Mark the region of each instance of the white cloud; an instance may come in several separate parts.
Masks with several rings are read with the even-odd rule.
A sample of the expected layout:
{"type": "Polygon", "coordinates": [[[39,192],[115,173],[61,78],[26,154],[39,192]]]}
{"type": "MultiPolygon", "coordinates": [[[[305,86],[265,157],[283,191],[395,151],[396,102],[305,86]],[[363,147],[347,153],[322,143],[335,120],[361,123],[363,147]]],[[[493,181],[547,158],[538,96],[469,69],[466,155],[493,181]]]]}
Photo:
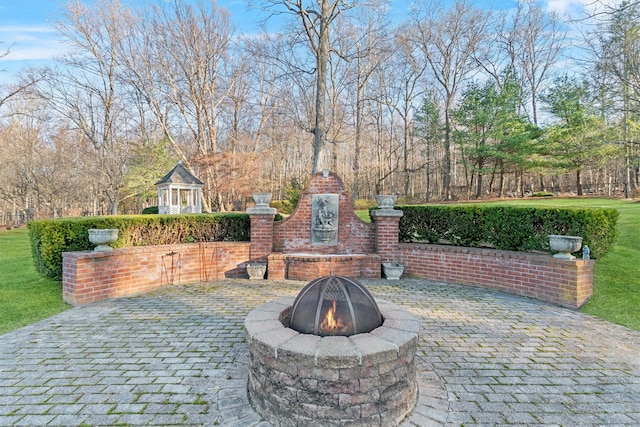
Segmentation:
{"type": "Polygon", "coordinates": [[[11,52],[7,56],[3,58],[3,61],[22,61],[45,60],[52,59],[64,53],[65,49],[63,45],[53,42],[55,43],[45,43],[38,46],[32,46],[17,48],[15,46],[10,48],[11,52]]]}
{"type": "Polygon", "coordinates": [[[547,4],[547,11],[554,12],[561,16],[564,16],[570,13],[570,11],[576,8],[582,9],[585,1],[577,0],[549,0],[547,4]]]}
{"type": "Polygon", "coordinates": [[[42,25],[44,26],[4,26],[0,27],[0,39],[3,42],[2,47],[10,50],[10,54],[3,58],[3,61],[20,61],[50,59],[60,55],[66,51],[66,47],[58,38],[57,32],[51,27],[42,25]]]}
{"type": "Polygon", "coordinates": [[[620,4],[620,0],[547,0],[547,11],[554,12],[561,16],[567,16],[573,18],[582,18],[586,15],[593,15],[620,4]]]}

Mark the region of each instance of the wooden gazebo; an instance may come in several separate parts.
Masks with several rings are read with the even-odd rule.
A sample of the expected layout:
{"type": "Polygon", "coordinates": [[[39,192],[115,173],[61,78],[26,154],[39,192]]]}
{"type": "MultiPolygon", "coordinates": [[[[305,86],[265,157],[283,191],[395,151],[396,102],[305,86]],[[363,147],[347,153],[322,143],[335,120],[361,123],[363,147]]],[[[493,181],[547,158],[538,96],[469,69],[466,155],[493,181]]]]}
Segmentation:
{"type": "Polygon", "coordinates": [[[202,213],[202,189],[203,183],[185,168],[180,161],[174,168],[155,184],[158,189],[158,210],[159,214],[202,213]]]}

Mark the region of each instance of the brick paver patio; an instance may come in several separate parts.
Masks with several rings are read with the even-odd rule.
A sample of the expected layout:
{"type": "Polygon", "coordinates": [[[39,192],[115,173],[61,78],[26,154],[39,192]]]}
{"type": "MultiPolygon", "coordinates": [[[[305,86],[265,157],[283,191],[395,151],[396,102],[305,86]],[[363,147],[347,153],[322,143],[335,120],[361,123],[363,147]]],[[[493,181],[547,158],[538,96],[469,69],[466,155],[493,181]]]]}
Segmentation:
{"type": "MultiPolygon", "coordinates": [[[[268,426],[250,407],[246,394],[247,348],[243,334],[243,319],[254,307],[277,297],[296,294],[306,283],[235,280],[222,280],[206,287],[173,285],[137,297],[113,299],[69,310],[38,323],[0,337],[0,425],[43,426],[107,425],[268,426]]],[[[394,282],[379,280],[364,281],[376,297],[402,305],[421,320],[421,335],[418,350],[419,402],[405,426],[546,425],[605,425],[640,426],[640,333],[577,312],[526,299],[479,289],[410,279],[394,282]]]]}

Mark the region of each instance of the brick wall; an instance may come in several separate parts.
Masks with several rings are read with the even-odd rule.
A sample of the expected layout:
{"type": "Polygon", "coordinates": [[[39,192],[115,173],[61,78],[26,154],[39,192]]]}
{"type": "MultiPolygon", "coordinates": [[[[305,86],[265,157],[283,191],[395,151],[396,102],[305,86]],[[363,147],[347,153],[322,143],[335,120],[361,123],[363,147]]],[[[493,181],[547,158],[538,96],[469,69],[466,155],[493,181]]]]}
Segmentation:
{"type": "MultiPolygon", "coordinates": [[[[170,283],[194,283],[228,277],[246,277],[245,266],[249,259],[250,243],[208,242],[209,243],[122,248],[109,252],[68,252],[63,254],[63,301],[73,304],[84,304],[111,297],[122,296],[151,290],[170,283]]],[[[442,282],[476,286],[534,298],[557,305],[576,308],[585,303],[593,292],[593,260],[562,260],[543,254],[423,244],[399,244],[399,260],[405,267],[405,275],[442,282]]],[[[296,280],[309,280],[332,272],[360,278],[379,278],[381,257],[377,255],[325,257],[309,256],[299,259],[281,254],[271,254],[269,258],[268,278],[274,281],[286,277],[288,269],[296,280]]]]}
{"type": "Polygon", "coordinates": [[[340,275],[359,279],[366,278],[381,278],[381,258],[378,254],[358,255],[293,255],[278,253],[272,253],[268,259],[268,280],[281,280],[285,279],[310,281],[314,279],[332,274],[340,275]]]}
{"type": "Polygon", "coordinates": [[[151,290],[170,283],[190,283],[213,280],[224,277],[246,277],[245,263],[249,260],[250,244],[245,242],[209,242],[200,244],[187,244],[121,248],[108,252],[71,252],[63,253],[63,298],[65,302],[76,305],[88,303],[111,297],[122,296],[151,290]]]}
{"type": "Polygon", "coordinates": [[[273,251],[285,253],[343,254],[362,254],[375,253],[375,229],[373,225],[365,222],[356,216],[351,195],[344,191],[344,185],[336,174],[330,173],[326,176],[321,172],[313,176],[305,191],[301,193],[297,208],[289,218],[283,221],[275,222],[273,230],[273,251]],[[311,244],[312,198],[314,194],[335,194],[339,195],[338,232],[338,245],[327,245],[311,244]]]}
{"type": "Polygon", "coordinates": [[[534,298],[550,303],[572,308],[578,308],[586,302],[593,292],[593,260],[562,260],[543,254],[424,244],[399,244],[400,261],[405,267],[405,275],[413,276],[435,281],[476,286],[534,298]]]}

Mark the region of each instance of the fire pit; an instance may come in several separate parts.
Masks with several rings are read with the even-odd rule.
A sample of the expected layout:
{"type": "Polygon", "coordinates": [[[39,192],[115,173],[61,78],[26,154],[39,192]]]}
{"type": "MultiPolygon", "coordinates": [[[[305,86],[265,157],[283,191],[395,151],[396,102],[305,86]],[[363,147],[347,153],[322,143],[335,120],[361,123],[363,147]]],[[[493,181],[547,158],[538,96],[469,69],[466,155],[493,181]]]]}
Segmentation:
{"type": "Polygon", "coordinates": [[[312,282],[303,289],[295,300],[291,297],[279,299],[263,305],[249,313],[245,321],[245,326],[250,355],[249,394],[255,410],[275,426],[396,426],[413,408],[417,395],[417,388],[414,358],[418,339],[419,323],[410,313],[389,302],[375,302],[366,288],[353,280],[341,277],[330,276],[312,282]],[[357,313],[362,307],[353,307],[353,316],[350,305],[369,307],[361,311],[369,313],[375,308],[381,324],[372,324],[368,332],[352,333],[361,322],[357,313]],[[309,314],[313,322],[304,319],[302,328],[296,325],[299,311],[309,314]],[[323,332],[328,317],[339,326],[323,332]],[[312,294],[316,303],[309,305],[305,300],[312,294]]]}
{"type": "Polygon", "coordinates": [[[301,333],[323,336],[333,336],[338,335],[347,336],[369,332],[382,324],[382,317],[378,307],[373,297],[365,287],[358,282],[345,277],[332,275],[320,278],[311,282],[301,290],[292,307],[290,317],[290,327],[301,333]]]}

